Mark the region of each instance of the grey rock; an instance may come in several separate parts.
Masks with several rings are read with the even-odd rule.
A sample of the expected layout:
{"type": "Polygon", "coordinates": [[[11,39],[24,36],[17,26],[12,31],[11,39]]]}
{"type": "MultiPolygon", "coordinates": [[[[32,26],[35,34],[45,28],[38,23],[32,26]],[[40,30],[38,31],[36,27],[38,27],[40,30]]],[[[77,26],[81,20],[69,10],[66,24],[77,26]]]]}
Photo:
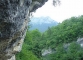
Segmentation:
{"type": "Polygon", "coordinates": [[[78,38],[77,41],[77,43],[81,45],[82,48],[83,46],[83,38],[78,38]]]}
{"type": "Polygon", "coordinates": [[[42,52],[42,56],[45,56],[49,54],[52,54],[53,52],[51,48],[47,49],[43,49],[42,52]]]}
{"type": "Polygon", "coordinates": [[[21,51],[22,46],[25,35],[26,35],[27,25],[29,18],[29,13],[32,12],[43,5],[47,0],[40,0],[40,3],[39,1],[39,0],[0,0],[0,60],[15,60],[15,57],[12,56],[15,56],[16,53],[21,51]],[[37,1],[41,4],[39,5],[41,6],[39,6],[35,4],[30,12],[30,7],[31,7],[33,2],[37,1]]]}

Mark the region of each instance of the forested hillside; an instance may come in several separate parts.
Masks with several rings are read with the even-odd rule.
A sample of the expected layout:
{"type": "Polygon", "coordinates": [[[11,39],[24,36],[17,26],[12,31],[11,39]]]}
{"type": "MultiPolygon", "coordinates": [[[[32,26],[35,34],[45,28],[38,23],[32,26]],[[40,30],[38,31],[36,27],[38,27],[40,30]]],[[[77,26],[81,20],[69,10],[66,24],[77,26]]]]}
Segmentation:
{"type": "Polygon", "coordinates": [[[68,19],[67,19],[61,23],[60,22],[57,26],[49,27],[48,30],[47,30],[43,33],[42,33],[37,29],[30,31],[28,30],[26,35],[25,40],[24,42],[22,51],[18,54],[17,53],[16,59],[19,60],[83,60],[83,48],[76,42],[78,38],[83,38],[83,25],[82,27],[83,23],[83,14],[82,16],[76,17],[72,17],[68,19]],[[45,55],[46,56],[42,56],[42,50],[44,49],[48,49],[50,48],[53,52],[53,53],[45,55]],[[65,48],[64,47],[65,44],[69,44],[69,46],[65,48]]]}

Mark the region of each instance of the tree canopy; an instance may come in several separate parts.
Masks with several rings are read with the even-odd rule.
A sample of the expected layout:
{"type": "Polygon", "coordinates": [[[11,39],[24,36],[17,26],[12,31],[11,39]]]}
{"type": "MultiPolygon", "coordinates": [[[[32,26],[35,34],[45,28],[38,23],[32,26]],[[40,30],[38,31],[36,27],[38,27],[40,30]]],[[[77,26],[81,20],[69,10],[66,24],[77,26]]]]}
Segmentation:
{"type": "Polygon", "coordinates": [[[26,59],[31,60],[43,60],[41,59],[46,60],[46,59],[51,60],[83,60],[83,48],[77,43],[76,42],[79,37],[82,38],[83,36],[83,25],[82,27],[83,21],[83,14],[82,16],[76,17],[72,17],[63,21],[63,22],[58,24],[57,26],[49,27],[48,26],[48,30],[47,30],[43,33],[42,33],[37,29],[31,31],[27,31],[27,32],[24,43],[22,51],[18,54],[17,55],[17,60],[28,60],[26,59]],[[42,57],[42,50],[45,49],[49,48],[49,46],[52,50],[57,51],[44,57],[42,57]],[[70,43],[69,47],[67,47],[67,49],[64,48],[64,44],[67,44],[70,43]],[[32,59],[29,59],[30,58],[32,59]]]}

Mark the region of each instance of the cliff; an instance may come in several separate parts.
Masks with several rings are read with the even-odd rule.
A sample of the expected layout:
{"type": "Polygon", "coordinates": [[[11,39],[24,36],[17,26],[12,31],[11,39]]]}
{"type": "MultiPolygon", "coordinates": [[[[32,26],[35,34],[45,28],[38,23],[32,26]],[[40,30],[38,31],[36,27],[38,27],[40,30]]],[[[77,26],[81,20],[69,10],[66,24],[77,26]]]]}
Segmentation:
{"type": "Polygon", "coordinates": [[[26,34],[28,19],[29,21],[29,14],[34,11],[40,7],[46,2],[48,1],[46,0],[0,0],[0,60],[15,60],[15,54],[21,50],[23,41],[26,34]]]}

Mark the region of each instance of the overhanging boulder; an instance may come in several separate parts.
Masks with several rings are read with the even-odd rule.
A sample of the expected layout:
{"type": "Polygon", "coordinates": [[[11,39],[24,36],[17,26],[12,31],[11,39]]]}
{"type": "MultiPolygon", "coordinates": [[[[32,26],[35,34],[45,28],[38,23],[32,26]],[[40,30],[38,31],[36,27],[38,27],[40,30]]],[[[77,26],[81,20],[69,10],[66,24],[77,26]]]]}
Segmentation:
{"type": "Polygon", "coordinates": [[[19,51],[21,50],[23,41],[26,34],[28,19],[29,21],[29,13],[33,12],[34,11],[38,8],[42,6],[47,0],[0,0],[0,60],[15,60],[15,57],[14,57],[17,52],[21,52],[19,51]]]}

